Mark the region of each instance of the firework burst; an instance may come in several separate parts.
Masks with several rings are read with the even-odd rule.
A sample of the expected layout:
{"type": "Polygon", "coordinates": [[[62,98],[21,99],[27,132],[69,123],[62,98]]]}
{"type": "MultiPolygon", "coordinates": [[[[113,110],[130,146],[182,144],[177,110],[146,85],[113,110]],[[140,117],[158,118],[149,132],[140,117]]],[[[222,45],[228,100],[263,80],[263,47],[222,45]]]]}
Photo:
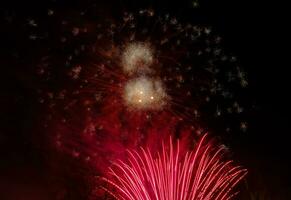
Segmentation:
{"type": "Polygon", "coordinates": [[[122,63],[124,72],[131,74],[139,72],[150,72],[149,66],[153,63],[153,54],[152,50],[149,46],[148,44],[138,43],[130,43],[125,49],[125,50],[122,56],[122,63]]]}
{"type": "Polygon", "coordinates": [[[157,80],[153,80],[145,77],[140,77],[135,79],[131,80],[126,84],[124,94],[124,98],[126,105],[130,107],[130,108],[139,109],[161,109],[166,103],[167,96],[162,85],[161,81],[157,80]]]}
{"type": "MultiPolygon", "coordinates": [[[[37,90],[39,101],[45,111],[41,131],[45,130],[45,136],[48,149],[53,149],[52,162],[60,164],[54,161],[55,154],[63,155],[84,167],[91,174],[103,176],[111,163],[118,159],[124,160],[126,153],[126,149],[133,149],[144,146],[156,152],[160,145],[159,141],[171,135],[182,138],[190,135],[194,137],[199,136],[205,130],[218,133],[234,131],[241,125],[241,130],[247,130],[247,123],[243,118],[247,109],[247,102],[242,98],[247,84],[246,74],[240,67],[235,57],[223,51],[220,37],[211,32],[211,28],[198,25],[187,24],[168,14],[158,15],[153,10],[147,9],[132,13],[123,13],[116,18],[108,17],[99,18],[93,10],[83,11],[72,14],[65,14],[57,11],[54,16],[49,15],[47,20],[52,24],[49,29],[44,32],[36,26],[29,32],[41,35],[35,39],[40,43],[49,44],[49,50],[43,50],[36,69],[37,79],[41,85],[37,90]]],[[[179,153],[178,159],[183,159],[179,153]]],[[[152,199],[152,192],[149,192],[152,199]]]]}
{"type": "MultiPolygon", "coordinates": [[[[83,14],[77,23],[74,17],[62,23],[62,28],[58,27],[50,28],[54,30],[60,30],[55,38],[49,38],[55,41],[52,51],[41,60],[37,71],[42,81],[46,82],[47,88],[43,88],[38,91],[40,95],[40,102],[44,105],[48,105],[50,114],[52,113],[54,119],[61,117],[67,121],[71,118],[71,113],[63,115],[61,112],[83,113],[90,118],[94,118],[94,113],[100,113],[102,107],[112,107],[106,112],[124,111],[124,107],[134,110],[147,112],[155,110],[164,111],[171,115],[197,126],[205,127],[211,131],[226,133],[239,129],[245,132],[248,128],[248,124],[245,118],[249,105],[242,97],[245,93],[247,82],[246,74],[234,56],[224,51],[221,44],[221,38],[214,33],[210,27],[181,22],[169,14],[159,15],[149,8],[132,13],[122,13],[118,19],[107,18],[101,21],[88,22],[92,13],[83,14]],[[135,89],[139,84],[145,92],[139,95],[135,89]],[[145,84],[140,84],[143,79],[145,84]]],[[[58,24],[53,20],[51,24],[58,24]]]]}
{"type": "Polygon", "coordinates": [[[206,133],[197,144],[193,151],[184,152],[180,150],[179,140],[175,146],[171,138],[168,146],[163,144],[161,153],[154,154],[148,149],[142,148],[140,152],[134,151],[129,151],[129,156],[128,161],[122,161],[116,162],[110,170],[111,178],[102,178],[113,187],[113,189],[103,188],[117,199],[130,200],[225,200],[232,199],[237,193],[233,192],[233,188],[246,174],[246,170],[238,166],[234,166],[232,161],[224,161],[223,157],[224,147],[215,148],[211,143],[206,141],[206,133]]]}

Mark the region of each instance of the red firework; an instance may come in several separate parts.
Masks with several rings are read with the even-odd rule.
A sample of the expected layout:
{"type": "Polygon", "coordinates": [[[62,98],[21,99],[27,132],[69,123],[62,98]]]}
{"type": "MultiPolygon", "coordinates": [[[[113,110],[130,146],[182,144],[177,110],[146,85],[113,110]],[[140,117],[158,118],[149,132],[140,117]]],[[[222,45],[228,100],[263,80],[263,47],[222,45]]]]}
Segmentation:
{"type": "Polygon", "coordinates": [[[206,141],[206,135],[204,135],[198,143],[195,149],[184,153],[180,148],[179,141],[174,145],[171,138],[168,146],[162,144],[162,151],[155,156],[149,148],[145,149],[141,148],[141,152],[133,151],[129,151],[129,159],[125,162],[120,160],[113,165],[110,169],[111,178],[103,178],[111,187],[103,187],[103,189],[110,193],[115,199],[130,200],[225,200],[232,199],[237,193],[233,191],[233,187],[246,175],[247,171],[239,166],[234,166],[232,161],[224,161],[223,157],[224,147],[215,148],[212,143],[206,141]]]}

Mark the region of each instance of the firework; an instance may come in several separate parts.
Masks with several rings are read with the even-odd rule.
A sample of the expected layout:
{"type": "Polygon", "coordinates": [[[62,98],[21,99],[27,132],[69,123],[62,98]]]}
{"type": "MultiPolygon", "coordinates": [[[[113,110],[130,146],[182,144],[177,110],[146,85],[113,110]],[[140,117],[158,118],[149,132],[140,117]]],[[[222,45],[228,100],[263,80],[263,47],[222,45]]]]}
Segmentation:
{"type": "Polygon", "coordinates": [[[233,188],[246,174],[246,170],[238,166],[234,166],[232,161],[223,161],[223,147],[215,148],[211,143],[206,141],[206,136],[205,134],[196,146],[195,150],[183,153],[180,149],[179,140],[175,147],[171,138],[168,147],[163,144],[161,153],[154,154],[148,149],[141,149],[141,152],[133,151],[129,151],[129,156],[128,161],[120,161],[115,163],[114,167],[110,168],[110,172],[112,179],[102,178],[114,188],[113,189],[103,188],[117,199],[130,200],[225,200],[230,199],[237,194],[233,192],[233,188]]]}
{"type": "Polygon", "coordinates": [[[143,10],[133,13],[124,13],[116,19],[111,17],[96,17],[96,13],[88,10],[72,16],[67,16],[60,12],[53,13],[56,17],[48,16],[51,27],[44,32],[38,25],[28,32],[37,35],[36,39],[45,46],[49,43],[49,48],[43,50],[36,69],[40,86],[37,90],[39,97],[39,101],[45,110],[44,125],[46,133],[48,146],[53,149],[57,149],[56,153],[67,156],[87,168],[93,169],[92,174],[104,175],[110,164],[118,159],[123,160],[126,154],[126,149],[134,149],[140,146],[148,147],[152,151],[158,151],[158,142],[172,134],[180,138],[184,135],[198,136],[206,129],[212,132],[220,133],[234,131],[236,127],[246,132],[248,125],[247,120],[243,119],[247,110],[244,100],[244,89],[247,84],[246,74],[241,68],[235,57],[223,51],[220,37],[212,33],[211,28],[198,25],[185,23],[168,14],[159,15],[150,10],[143,10]]]}
{"type": "Polygon", "coordinates": [[[149,72],[150,70],[149,66],[153,63],[153,51],[148,44],[140,43],[131,43],[126,46],[126,47],[124,52],[122,56],[122,60],[123,68],[124,72],[131,74],[141,72],[149,72]]]}
{"type": "Polygon", "coordinates": [[[125,87],[124,95],[125,103],[130,107],[136,109],[161,109],[166,103],[167,96],[161,81],[150,78],[144,77],[138,77],[140,78],[133,79],[128,82],[125,87]]]}
{"type": "MultiPolygon", "coordinates": [[[[246,131],[248,127],[247,119],[245,119],[248,105],[244,100],[244,88],[247,84],[246,74],[237,61],[236,57],[224,51],[221,44],[221,38],[214,33],[211,28],[179,21],[175,17],[168,14],[160,15],[148,9],[133,13],[123,13],[116,21],[110,18],[92,23],[85,18],[64,17],[72,19],[57,23],[55,18],[48,17],[54,27],[49,30],[58,30],[57,34],[49,34],[50,43],[55,51],[51,51],[40,59],[37,69],[40,81],[44,82],[45,87],[39,89],[39,102],[48,108],[46,123],[52,126],[68,126],[74,129],[88,129],[92,125],[86,122],[94,123],[93,127],[99,127],[100,118],[111,122],[110,126],[116,123],[110,117],[112,112],[125,117],[119,120],[125,130],[129,126],[133,126],[137,129],[143,128],[135,120],[124,120],[127,116],[127,110],[145,112],[142,119],[148,119],[162,111],[167,115],[183,120],[193,126],[223,133],[237,130],[246,131]],[[79,125],[81,114],[85,124],[79,125]],[[67,121],[61,125],[59,121],[67,121]],[[137,88],[144,90],[138,92],[137,88]],[[130,121],[129,125],[124,121],[130,121]],[[144,115],[151,116],[145,118],[144,115]]],[[[61,131],[61,140],[73,139],[79,141],[78,133],[73,136],[69,127],[67,131],[61,131]]],[[[83,15],[89,17],[96,14],[89,12],[83,15]]],[[[99,134],[99,128],[95,128],[95,134],[99,134]]],[[[51,132],[60,132],[55,130],[51,132]]]]}

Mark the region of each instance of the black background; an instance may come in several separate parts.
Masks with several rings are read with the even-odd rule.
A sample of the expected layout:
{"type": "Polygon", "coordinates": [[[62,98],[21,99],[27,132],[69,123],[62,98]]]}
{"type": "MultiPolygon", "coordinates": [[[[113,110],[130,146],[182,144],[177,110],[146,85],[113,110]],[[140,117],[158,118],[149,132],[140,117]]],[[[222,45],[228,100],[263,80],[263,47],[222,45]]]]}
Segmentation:
{"type": "MultiPolygon", "coordinates": [[[[199,8],[194,9],[190,0],[170,1],[163,0],[151,1],[139,0],[115,1],[111,0],[107,1],[75,1],[58,1],[58,6],[65,10],[89,5],[95,2],[102,12],[111,15],[120,10],[151,7],[161,12],[169,12],[174,14],[178,17],[194,23],[198,21],[212,26],[216,32],[222,36],[225,49],[234,53],[238,58],[240,63],[247,71],[250,84],[250,94],[258,109],[250,118],[250,126],[248,132],[234,140],[234,151],[238,156],[240,160],[250,171],[249,183],[252,191],[260,190],[263,186],[270,194],[268,199],[290,199],[291,184],[290,177],[290,142],[289,138],[290,130],[290,76],[289,71],[290,63],[286,62],[289,58],[290,48],[287,44],[289,25],[284,7],[279,1],[274,2],[243,0],[199,0],[199,8]],[[258,185],[258,179],[263,183],[258,185]]],[[[53,1],[12,0],[0,3],[1,11],[1,27],[0,84],[0,200],[5,187],[12,186],[21,179],[32,179],[32,188],[40,187],[44,194],[48,196],[46,189],[46,165],[40,149],[34,144],[34,124],[37,120],[39,112],[34,100],[36,95],[25,75],[30,66],[19,54],[28,50],[27,43],[21,36],[22,26],[18,23],[21,18],[29,16],[40,17],[39,10],[48,7],[53,1]],[[11,19],[16,22],[7,26],[7,20],[11,19]]],[[[8,188],[5,193],[10,194],[8,188]]],[[[8,194],[5,198],[11,198],[8,194]]]]}

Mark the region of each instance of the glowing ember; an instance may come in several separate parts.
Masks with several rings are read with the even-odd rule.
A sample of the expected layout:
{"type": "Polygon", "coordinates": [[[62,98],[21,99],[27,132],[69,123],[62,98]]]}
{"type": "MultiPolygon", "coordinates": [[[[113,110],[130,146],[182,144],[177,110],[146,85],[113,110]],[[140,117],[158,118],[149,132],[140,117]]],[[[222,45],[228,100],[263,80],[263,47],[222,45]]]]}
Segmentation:
{"type": "Polygon", "coordinates": [[[144,43],[131,43],[126,47],[122,57],[123,70],[127,73],[132,74],[138,72],[146,72],[150,71],[149,65],[150,66],[153,62],[153,54],[152,50],[149,45],[148,45],[144,43]]]}
{"type": "Polygon", "coordinates": [[[141,153],[134,151],[129,151],[129,157],[128,162],[120,161],[114,164],[114,168],[110,168],[111,179],[102,178],[114,188],[113,190],[107,188],[103,188],[117,199],[130,200],[226,200],[231,199],[237,193],[233,193],[233,187],[247,174],[246,170],[237,166],[233,166],[232,161],[223,162],[222,158],[224,147],[215,148],[209,142],[205,143],[206,134],[197,145],[195,150],[183,154],[179,146],[178,141],[176,149],[170,139],[169,150],[164,144],[162,147],[162,154],[158,153],[156,157],[148,150],[141,149],[141,153]]]}
{"type": "Polygon", "coordinates": [[[160,80],[144,77],[138,77],[140,78],[133,79],[128,82],[127,83],[125,87],[124,93],[124,97],[125,103],[129,108],[140,109],[159,109],[163,108],[166,104],[167,99],[167,95],[160,80]]]}

